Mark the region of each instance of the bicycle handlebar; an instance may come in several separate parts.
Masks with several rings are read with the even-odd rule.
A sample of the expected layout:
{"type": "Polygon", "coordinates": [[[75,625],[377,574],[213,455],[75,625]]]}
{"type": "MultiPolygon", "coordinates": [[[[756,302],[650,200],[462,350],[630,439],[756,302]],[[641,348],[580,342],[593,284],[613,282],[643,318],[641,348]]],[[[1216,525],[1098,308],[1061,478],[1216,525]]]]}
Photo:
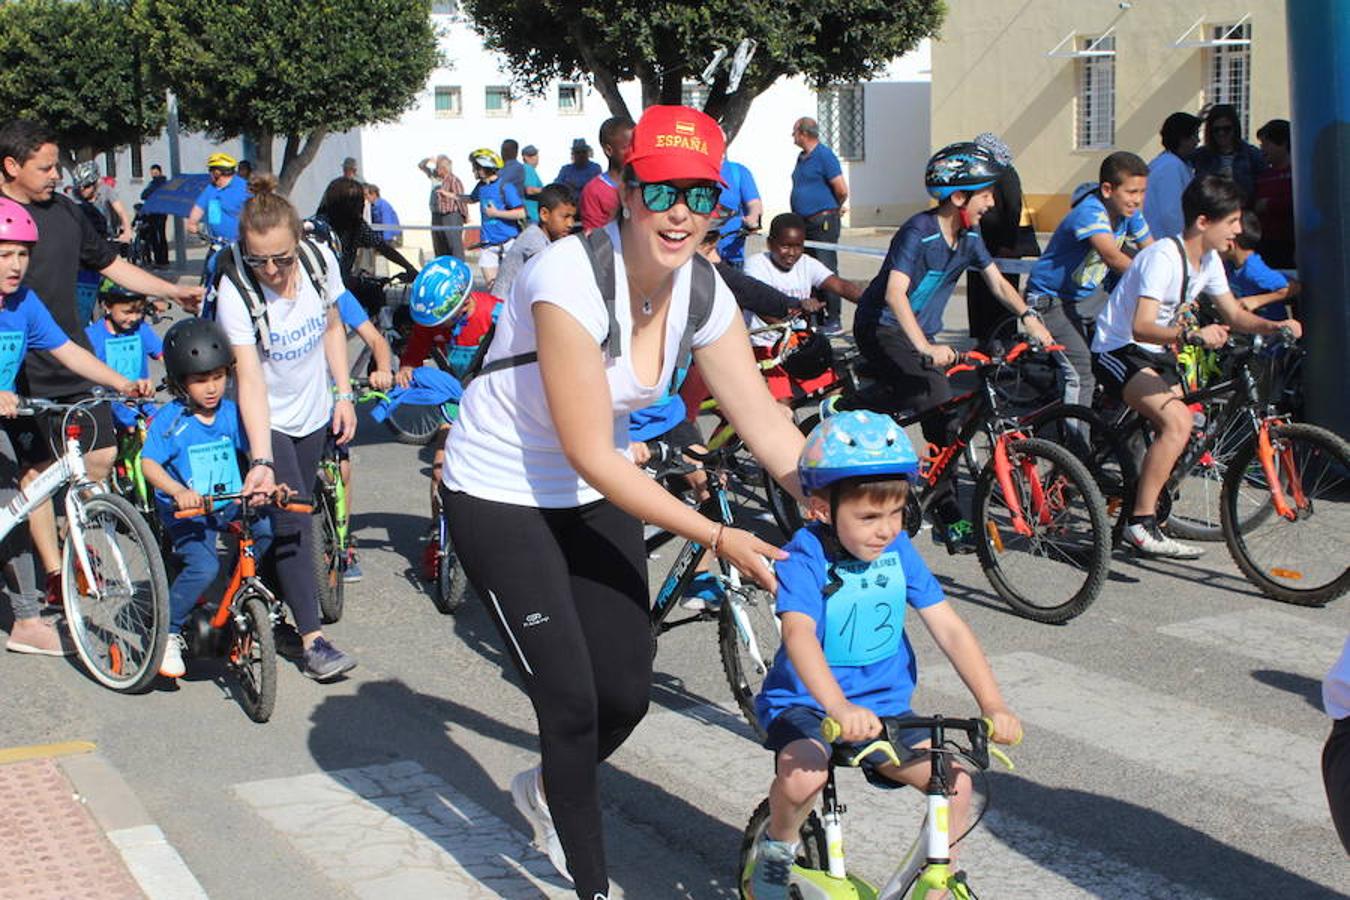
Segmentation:
{"type": "MultiPolygon", "coordinates": [[[[1014,767],[1012,761],[1003,751],[989,745],[989,738],[993,730],[993,723],[991,718],[965,719],[957,718],[905,716],[901,717],[885,716],[880,718],[883,736],[870,742],[848,760],[848,765],[856,767],[868,756],[875,752],[882,752],[894,765],[901,766],[902,762],[896,749],[898,736],[904,729],[928,729],[933,738],[933,746],[926,752],[942,752],[937,736],[939,731],[963,731],[970,741],[968,757],[981,769],[989,769],[991,756],[1011,771],[1014,767]]],[[[838,743],[842,734],[842,727],[835,719],[827,717],[821,722],[821,736],[830,744],[838,743]]]]}
{"type": "MultiPolygon", "coordinates": [[[[986,354],[980,351],[972,350],[958,354],[957,362],[944,373],[949,376],[962,372],[973,371],[986,366],[1000,366],[1012,364],[1027,353],[1046,353],[1065,350],[1064,344],[1052,344],[1043,346],[1031,341],[1021,341],[1003,353],[986,354]]],[[[924,357],[931,361],[932,357],[924,357]]]]}
{"type": "MultiPolygon", "coordinates": [[[[241,491],[202,496],[203,503],[197,507],[175,510],[174,519],[191,518],[208,514],[218,507],[232,502],[245,501],[250,497],[260,495],[257,493],[249,494],[241,491]]],[[[312,499],[299,497],[283,487],[279,487],[270,494],[262,493],[270,499],[268,504],[289,512],[308,514],[313,512],[312,499]]]]}

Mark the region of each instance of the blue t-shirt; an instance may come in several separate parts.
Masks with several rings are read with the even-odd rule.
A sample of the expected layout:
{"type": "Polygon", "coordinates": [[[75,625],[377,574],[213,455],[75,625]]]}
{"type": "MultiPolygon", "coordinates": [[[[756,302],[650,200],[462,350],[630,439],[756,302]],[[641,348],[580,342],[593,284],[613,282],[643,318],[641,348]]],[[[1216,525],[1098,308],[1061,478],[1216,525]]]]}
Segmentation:
{"type": "MultiPolygon", "coordinates": [[[[1236,267],[1229,263],[1225,263],[1229,286],[1234,296],[1239,298],[1269,293],[1282,290],[1288,286],[1288,279],[1279,272],[1269,267],[1257,252],[1252,252],[1241,267],[1236,267]]],[[[1281,301],[1259,308],[1256,312],[1263,317],[1275,321],[1282,321],[1289,318],[1286,304],[1281,301]]]]}
{"type": "Polygon", "coordinates": [[[831,179],[842,174],[840,162],[832,150],[822,143],[817,145],[809,155],[799,155],[792,174],[792,188],[790,196],[791,211],[806,217],[826,210],[839,208],[839,202],[828,183],[831,179]]]}
{"type": "MultiPolygon", "coordinates": [[[[400,225],[400,219],[391,204],[384,197],[378,197],[371,205],[371,224],[388,225],[400,225]]],[[[379,231],[379,235],[387,241],[391,241],[401,236],[401,230],[396,229],[379,231]]]]}
{"type": "MultiPolygon", "coordinates": [[[[816,633],[832,673],[847,700],[882,716],[907,713],[917,678],[917,663],[904,628],[905,608],[923,609],[945,600],[942,589],[903,531],[877,559],[869,563],[853,559],[837,561],[833,570],[842,583],[828,598],[825,593],[830,581],[830,559],[821,541],[827,526],[813,524],[797,531],[785,548],[790,557],[775,564],[778,586],[776,612],[780,616],[789,611],[805,614],[816,622],[816,633]]],[[[757,717],[765,728],[786,708],[798,706],[824,711],[803,684],[784,647],[780,647],[756,701],[757,717]]]]}
{"type": "Polygon", "coordinates": [[[583,166],[578,166],[573,163],[564,164],[560,169],[556,181],[570,186],[579,197],[581,191],[588,182],[602,172],[601,166],[593,160],[588,162],[583,166]]]}
{"type": "MultiPolygon", "coordinates": [[[[131,380],[149,378],[149,358],[159,359],[162,355],[162,341],[146,322],[142,321],[136,330],[126,335],[114,334],[109,330],[108,323],[106,319],[91,323],[85,330],[94,355],[119,374],[131,380]]],[[[112,404],[112,413],[115,420],[121,427],[132,427],[136,422],[136,412],[121,404],[112,404]]]]}
{"type": "Polygon", "coordinates": [[[984,270],[993,260],[977,229],[966,229],[958,235],[955,247],[948,245],[941,231],[937,210],[933,209],[916,214],[904,224],[892,239],[884,264],[859,299],[857,321],[870,321],[883,326],[893,326],[898,324],[885,299],[887,285],[891,271],[903,272],[909,277],[908,302],[924,334],[931,339],[941,330],[944,310],[959,276],[968,269],[984,270]]]}
{"type": "Polygon", "coordinates": [[[363,307],[350,291],[345,291],[337,298],[336,305],[340,318],[345,327],[355,331],[368,322],[369,318],[363,307]]]}
{"type": "Polygon", "coordinates": [[[1087,298],[1104,285],[1112,271],[1090,243],[1091,235],[1104,234],[1112,236],[1117,246],[1122,246],[1128,239],[1140,244],[1152,235],[1141,210],[1113,225],[1108,211],[1099,195],[1091,193],[1071,210],[1056,229],[1043,254],[1037,259],[1029,276],[1027,296],[1050,295],[1072,303],[1087,298]]]}
{"type": "MultiPolygon", "coordinates": [[[[514,186],[503,182],[499,179],[490,183],[478,183],[471,194],[471,199],[479,204],[484,211],[490,206],[500,210],[516,209],[523,207],[523,202],[514,186]]],[[[501,244],[514,239],[521,232],[515,222],[491,217],[484,212],[481,216],[480,239],[484,244],[501,244]]]]}
{"type": "Polygon", "coordinates": [[[44,304],[31,289],[22,285],[13,293],[4,297],[0,307],[0,391],[13,392],[24,357],[29,349],[52,350],[63,346],[69,339],[65,332],[57,324],[44,304]]]}
{"type": "MultiPolygon", "coordinates": [[[[248,444],[236,404],[228,398],[222,398],[213,421],[208,425],[189,413],[181,400],[174,400],[162,407],[151,420],[142,452],[142,457],[159,463],[175,481],[203,495],[214,493],[217,485],[223,486],[223,492],[238,492],[243,486],[238,454],[247,451],[248,444]]],[[[165,521],[172,521],[173,501],[168,495],[156,490],[156,500],[165,521]]]]}
{"type": "MultiPolygon", "coordinates": [[[[527,163],[523,163],[525,171],[524,185],[528,188],[543,188],[544,185],[535,167],[527,163]]],[[[524,201],[529,221],[534,222],[539,222],[539,206],[538,201],[529,199],[527,195],[524,201]]]]}
{"type": "Polygon", "coordinates": [[[238,240],[238,220],[244,204],[250,197],[247,182],[236,174],[222,189],[210,184],[198,195],[194,205],[203,210],[202,221],[208,225],[213,235],[232,241],[238,240]]]}
{"type": "Polygon", "coordinates": [[[686,418],[686,407],[683,400],[677,393],[666,397],[656,403],[630,414],[629,419],[629,441],[634,442],[653,440],[662,436],[681,423],[686,418]]]}
{"type": "Polygon", "coordinates": [[[760,198],[756,183],[749,169],[743,165],[729,160],[723,160],[720,173],[726,185],[719,198],[719,205],[732,210],[732,215],[718,231],[723,235],[718,244],[719,253],[725,261],[735,264],[743,263],[745,237],[736,233],[742,228],[745,205],[760,198]]]}

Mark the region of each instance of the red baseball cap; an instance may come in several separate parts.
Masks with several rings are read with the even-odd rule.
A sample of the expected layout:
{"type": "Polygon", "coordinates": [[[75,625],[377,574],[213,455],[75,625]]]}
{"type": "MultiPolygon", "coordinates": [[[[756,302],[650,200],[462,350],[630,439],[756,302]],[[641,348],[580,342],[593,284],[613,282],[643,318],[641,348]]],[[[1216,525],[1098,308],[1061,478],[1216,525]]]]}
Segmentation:
{"type": "Polygon", "coordinates": [[[704,112],[682,106],[652,106],[647,108],[634,128],[631,147],[626,162],[632,166],[639,180],[645,183],[690,179],[712,181],[724,185],[720,174],[725,148],[725,138],[719,124],[704,112]]]}

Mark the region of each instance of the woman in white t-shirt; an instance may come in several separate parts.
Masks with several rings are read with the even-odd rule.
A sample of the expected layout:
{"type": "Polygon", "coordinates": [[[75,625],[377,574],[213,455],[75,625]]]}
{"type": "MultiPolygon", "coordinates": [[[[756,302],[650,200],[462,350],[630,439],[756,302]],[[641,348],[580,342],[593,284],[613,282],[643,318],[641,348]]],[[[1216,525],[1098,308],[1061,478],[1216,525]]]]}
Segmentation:
{"type": "MultiPolygon", "coordinates": [[[[285,198],[275,193],[276,178],[259,174],[250,181],[251,198],[244,205],[239,222],[242,259],[256,280],[266,304],[266,317],[255,321],[242,294],[229,279],[222,279],[218,295],[218,318],[233,345],[240,412],[249,442],[251,463],[243,484],[245,491],[270,492],[279,483],[305,495],[313,484],[330,424],[339,443],[347,443],[355,433],[356,420],[348,373],[345,332],[335,305],[344,290],[338,261],[325,246],[309,244],[325,257],[328,277],[321,296],[299,258],[302,227],[297,212],[285,198]],[[338,385],[335,405],[329,383],[338,385]]],[[[331,681],[354,667],[356,662],[325,639],[321,630],[310,516],[276,509],[272,514],[275,538],[272,551],[282,594],[292,612],[303,643],[304,674],[318,681],[331,681]]]]}
{"type": "MultiPolygon", "coordinates": [[[[502,310],[482,374],[469,385],[447,444],[441,494],[453,541],[471,581],[492,615],[534,705],[539,724],[543,766],[519,774],[512,783],[513,801],[535,828],[536,841],[585,900],[608,895],[596,775],[597,764],[618,747],[647,712],[651,673],[649,602],[642,520],[700,542],[770,589],[775,580],[763,557],[782,558],[782,552],[740,529],[725,528],[672,497],[626,457],[628,415],[673,391],[681,338],[689,321],[690,288],[701,259],[692,260],[716,204],[724,139],[716,121],[691,108],[649,107],[636,127],[621,190],[621,218],[597,233],[613,247],[614,331],[581,236],[562,239],[527,262],[502,310]]],[[[710,270],[699,272],[716,286],[711,312],[691,339],[697,366],[733,424],[773,476],[796,493],[795,464],[804,438],[776,408],[757,370],[732,293],[710,270]]]]}

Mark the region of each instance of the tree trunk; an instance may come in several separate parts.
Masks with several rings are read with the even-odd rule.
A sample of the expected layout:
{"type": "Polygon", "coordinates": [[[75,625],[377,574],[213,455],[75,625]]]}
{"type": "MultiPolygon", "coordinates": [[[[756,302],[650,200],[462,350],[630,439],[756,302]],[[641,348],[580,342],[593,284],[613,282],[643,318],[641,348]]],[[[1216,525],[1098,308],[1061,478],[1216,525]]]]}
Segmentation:
{"type": "Polygon", "coordinates": [[[294,134],[287,135],[281,172],[278,177],[280,193],[288,195],[304,169],[312,162],[327,134],[327,128],[317,128],[302,141],[302,136],[294,134]]]}
{"type": "Polygon", "coordinates": [[[587,40],[580,17],[569,17],[568,28],[570,38],[576,47],[592,77],[594,85],[604,99],[612,115],[632,118],[627,105],[619,89],[618,82],[611,69],[602,62],[591,45],[587,40]]]}
{"type": "Polygon", "coordinates": [[[255,171],[261,173],[273,173],[273,146],[274,134],[269,130],[260,130],[249,134],[257,149],[257,157],[254,161],[255,171]]]}

